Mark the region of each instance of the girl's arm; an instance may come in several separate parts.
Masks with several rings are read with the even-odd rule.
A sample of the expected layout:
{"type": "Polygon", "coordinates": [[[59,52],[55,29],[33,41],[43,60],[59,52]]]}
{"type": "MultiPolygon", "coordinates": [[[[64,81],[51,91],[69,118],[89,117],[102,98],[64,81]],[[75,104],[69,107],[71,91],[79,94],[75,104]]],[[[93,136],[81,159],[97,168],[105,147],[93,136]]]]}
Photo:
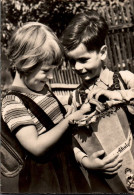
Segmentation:
{"type": "Polygon", "coordinates": [[[37,156],[39,156],[43,154],[49,150],[61,137],[67,129],[69,125],[69,121],[75,119],[73,120],[78,120],[82,118],[83,117],[83,113],[80,111],[76,111],[67,117],[58,124],[53,128],[47,132],[38,136],[37,131],[34,125],[25,126],[20,129],[16,134],[16,136],[17,138],[24,148],[34,155],[37,156]]]}

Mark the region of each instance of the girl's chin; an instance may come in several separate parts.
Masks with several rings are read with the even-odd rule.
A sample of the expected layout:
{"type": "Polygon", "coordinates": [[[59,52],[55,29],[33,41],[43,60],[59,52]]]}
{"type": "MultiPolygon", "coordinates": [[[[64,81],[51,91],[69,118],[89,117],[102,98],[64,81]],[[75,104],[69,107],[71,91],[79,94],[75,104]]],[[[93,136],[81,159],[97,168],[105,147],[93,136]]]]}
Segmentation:
{"type": "Polygon", "coordinates": [[[41,82],[38,86],[34,87],[34,91],[38,92],[42,91],[45,85],[46,84],[42,82],[42,84],[41,82]]]}

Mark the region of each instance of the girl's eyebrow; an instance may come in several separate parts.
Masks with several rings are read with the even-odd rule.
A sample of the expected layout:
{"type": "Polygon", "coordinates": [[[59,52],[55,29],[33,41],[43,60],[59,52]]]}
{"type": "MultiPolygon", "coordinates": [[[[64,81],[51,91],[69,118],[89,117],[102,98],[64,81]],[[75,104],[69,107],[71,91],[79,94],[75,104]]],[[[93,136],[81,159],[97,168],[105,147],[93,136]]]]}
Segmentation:
{"type": "Polygon", "coordinates": [[[52,66],[42,67],[41,70],[47,70],[54,69],[56,67],[54,65],[50,65],[52,66]]]}

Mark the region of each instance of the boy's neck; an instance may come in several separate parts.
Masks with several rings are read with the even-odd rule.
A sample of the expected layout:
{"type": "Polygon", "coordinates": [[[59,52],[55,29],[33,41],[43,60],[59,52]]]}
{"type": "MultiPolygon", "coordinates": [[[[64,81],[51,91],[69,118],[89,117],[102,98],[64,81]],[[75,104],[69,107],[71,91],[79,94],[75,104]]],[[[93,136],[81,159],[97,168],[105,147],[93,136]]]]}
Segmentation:
{"type": "Polygon", "coordinates": [[[87,88],[96,82],[99,77],[97,75],[96,77],[90,80],[84,81],[83,82],[84,87],[85,85],[85,88],[87,88]]]}
{"type": "Polygon", "coordinates": [[[96,79],[99,79],[101,74],[104,70],[106,68],[101,68],[101,70],[98,76],[95,77],[89,80],[84,80],[83,82],[83,86],[84,84],[85,88],[87,88],[92,85],[98,80],[96,79]]]}

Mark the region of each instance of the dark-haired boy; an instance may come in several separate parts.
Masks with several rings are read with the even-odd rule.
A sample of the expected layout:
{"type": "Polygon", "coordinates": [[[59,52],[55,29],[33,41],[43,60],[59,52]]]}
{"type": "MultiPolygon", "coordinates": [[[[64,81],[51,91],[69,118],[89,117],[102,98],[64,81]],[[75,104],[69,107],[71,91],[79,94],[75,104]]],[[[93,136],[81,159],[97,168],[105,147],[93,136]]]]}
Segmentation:
{"type": "MultiPolygon", "coordinates": [[[[121,89],[113,90],[113,77],[114,73],[106,68],[107,48],[105,41],[108,31],[108,26],[103,17],[95,11],[91,10],[90,11],[76,15],[65,30],[61,39],[67,53],[72,69],[80,76],[82,80],[82,84],[73,92],[70,99],[75,109],[84,109],[90,110],[90,104],[88,107],[84,102],[85,100],[83,95],[83,91],[88,94],[88,100],[91,102],[94,98],[96,106],[96,109],[100,111],[102,109],[103,111],[103,106],[98,100],[101,95],[105,95],[108,99],[118,101],[124,100],[128,101],[134,98],[134,74],[129,71],[120,71],[120,74],[123,81],[127,88],[126,90],[120,80],[119,82],[121,89]]],[[[77,161],[88,170],[99,170],[108,175],[116,174],[118,170],[122,164],[122,158],[115,155],[109,158],[101,158],[104,154],[104,150],[102,150],[95,152],[90,156],[86,155],[76,142],[74,142],[74,153],[77,161]]],[[[93,192],[112,192],[105,184],[98,181],[95,185],[91,186],[93,192]]],[[[128,110],[134,115],[134,108],[128,105],[128,110]]]]}

